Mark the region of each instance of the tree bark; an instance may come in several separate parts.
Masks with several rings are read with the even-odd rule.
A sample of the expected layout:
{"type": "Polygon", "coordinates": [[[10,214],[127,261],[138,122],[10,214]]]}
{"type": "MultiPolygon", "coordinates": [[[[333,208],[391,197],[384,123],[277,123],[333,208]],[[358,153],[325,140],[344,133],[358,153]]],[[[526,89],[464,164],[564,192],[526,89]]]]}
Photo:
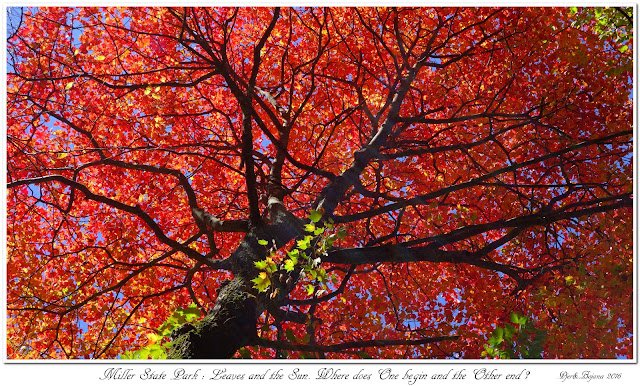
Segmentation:
{"type": "Polygon", "coordinates": [[[266,258],[270,246],[282,247],[292,239],[302,234],[303,222],[287,211],[281,201],[272,197],[268,206],[271,223],[249,231],[239,246],[225,263],[232,271],[234,278],[219,289],[215,305],[206,317],[196,323],[183,325],[172,334],[173,344],[168,356],[169,359],[185,359],[230,358],[239,348],[257,343],[256,321],[260,314],[280,300],[292,289],[293,285],[287,288],[281,283],[272,283],[283,290],[278,298],[272,299],[254,289],[251,280],[260,274],[253,263],[266,258]],[[258,240],[265,240],[269,243],[266,247],[258,244],[258,240]]]}
{"type": "Polygon", "coordinates": [[[251,288],[251,283],[239,276],[220,289],[217,301],[212,311],[202,320],[194,324],[185,324],[172,333],[173,345],[168,357],[170,359],[230,358],[240,348],[251,343],[257,338],[256,331],[256,314],[257,300],[251,288]]]}

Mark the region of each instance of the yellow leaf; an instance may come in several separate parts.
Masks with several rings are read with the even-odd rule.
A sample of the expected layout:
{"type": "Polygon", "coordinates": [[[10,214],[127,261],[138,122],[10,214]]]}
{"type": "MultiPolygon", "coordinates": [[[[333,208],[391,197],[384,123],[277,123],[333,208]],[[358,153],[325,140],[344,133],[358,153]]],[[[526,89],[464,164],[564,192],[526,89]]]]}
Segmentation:
{"type": "Polygon", "coordinates": [[[73,85],[74,83],[73,81],[68,83],[65,86],[65,90],[69,90],[73,85]]]}
{"type": "Polygon", "coordinates": [[[152,345],[156,343],[159,339],[159,337],[157,334],[153,333],[148,333],[146,335],[149,341],[149,344],[152,345]]]}
{"type": "Polygon", "coordinates": [[[96,60],[101,61],[105,59],[106,57],[102,55],[98,55],[97,57],[96,55],[96,60]]]}
{"type": "Polygon", "coordinates": [[[74,55],[78,55],[79,51],[80,53],[79,49],[77,49],[74,51],[74,55]]]}

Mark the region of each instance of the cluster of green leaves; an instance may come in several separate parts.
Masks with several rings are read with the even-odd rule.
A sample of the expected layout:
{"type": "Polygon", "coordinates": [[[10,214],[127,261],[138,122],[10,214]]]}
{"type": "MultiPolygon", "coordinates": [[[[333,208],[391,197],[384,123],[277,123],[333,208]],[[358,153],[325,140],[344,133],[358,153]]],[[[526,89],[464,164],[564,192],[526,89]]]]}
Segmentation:
{"type": "Polygon", "coordinates": [[[622,53],[626,52],[629,48],[628,44],[631,43],[633,36],[633,25],[632,21],[633,7],[596,7],[586,8],[570,7],[570,12],[576,20],[571,24],[575,27],[580,27],[592,25],[593,30],[602,40],[607,39],[612,39],[612,41],[619,45],[618,50],[622,53]]]}
{"type": "Polygon", "coordinates": [[[590,27],[598,36],[601,40],[609,40],[614,48],[618,50],[621,55],[618,61],[612,60],[608,60],[606,73],[611,76],[617,76],[626,71],[631,72],[633,69],[633,61],[630,49],[633,38],[633,7],[590,7],[586,8],[570,7],[570,13],[574,18],[572,25],[574,27],[590,27]]]}
{"type": "Polygon", "coordinates": [[[146,335],[149,341],[148,345],[132,352],[128,351],[122,355],[122,359],[166,359],[172,343],[170,337],[171,332],[185,323],[192,322],[199,319],[203,316],[196,304],[193,303],[186,308],[182,308],[175,310],[171,316],[160,326],[156,332],[149,333],[146,335]]]}
{"type": "MultiPolygon", "coordinates": [[[[335,280],[333,277],[329,278],[325,269],[321,267],[322,258],[333,246],[337,240],[345,238],[347,234],[345,227],[336,227],[333,220],[324,221],[321,227],[319,223],[322,218],[322,212],[311,210],[308,216],[309,222],[303,227],[306,233],[303,238],[296,241],[296,247],[287,252],[285,257],[279,265],[273,260],[276,256],[276,250],[272,248],[268,257],[264,260],[254,262],[255,267],[261,271],[256,278],[252,279],[255,288],[262,292],[266,292],[272,284],[273,275],[279,271],[292,272],[297,266],[301,265],[300,278],[308,278],[311,283],[306,283],[305,288],[308,295],[312,295],[316,289],[317,284],[325,289],[328,279],[335,280]]],[[[264,240],[257,240],[260,245],[267,246],[268,242],[264,240]]]]}
{"type": "Polygon", "coordinates": [[[547,332],[543,330],[534,328],[533,321],[524,316],[513,312],[509,315],[511,323],[507,323],[503,326],[496,327],[488,341],[482,356],[487,358],[508,359],[542,359],[543,344],[547,336],[547,332]]]}

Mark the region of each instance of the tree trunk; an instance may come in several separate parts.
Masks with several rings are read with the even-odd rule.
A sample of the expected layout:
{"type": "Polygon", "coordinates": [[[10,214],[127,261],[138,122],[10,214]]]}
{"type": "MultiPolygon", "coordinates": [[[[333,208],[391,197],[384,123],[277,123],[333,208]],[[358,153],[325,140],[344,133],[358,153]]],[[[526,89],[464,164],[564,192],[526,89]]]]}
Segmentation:
{"type": "MultiPolygon", "coordinates": [[[[173,345],[168,355],[168,359],[185,359],[230,358],[239,348],[257,343],[256,320],[270,306],[278,307],[277,302],[283,299],[294,286],[271,281],[273,285],[281,289],[280,294],[277,298],[271,299],[265,294],[260,294],[253,286],[252,279],[258,276],[259,272],[255,267],[254,262],[265,259],[271,246],[281,247],[294,238],[302,234],[303,222],[287,211],[281,201],[272,196],[268,206],[271,224],[263,226],[259,229],[250,230],[236,250],[228,259],[229,266],[234,275],[233,279],[219,289],[214,309],[204,318],[193,324],[185,324],[172,333],[173,345]],[[262,239],[269,243],[266,247],[257,242],[262,239]]],[[[297,271],[290,275],[298,278],[297,271]]]]}
{"type": "Polygon", "coordinates": [[[202,320],[194,324],[185,324],[172,334],[173,342],[172,348],[168,356],[169,359],[193,359],[216,358],[230,358],[240,348],[251,343],[256,337],[256,296],[252,293],[251,282],[238,276],[219,290],[217,301],[212,311],[202,320]]]}

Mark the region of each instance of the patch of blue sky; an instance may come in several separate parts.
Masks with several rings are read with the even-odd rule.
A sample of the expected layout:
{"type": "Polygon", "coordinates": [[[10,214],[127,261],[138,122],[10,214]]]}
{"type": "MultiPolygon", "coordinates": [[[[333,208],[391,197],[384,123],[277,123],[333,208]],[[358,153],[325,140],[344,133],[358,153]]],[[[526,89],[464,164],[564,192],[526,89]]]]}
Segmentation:
{"type": "Polygon", "coordinates": [[[42,192],[40,186],[36,184],[28,184],[27,187],[31,196],[35,198],[40,199],[42,196],[42,192]]]}

